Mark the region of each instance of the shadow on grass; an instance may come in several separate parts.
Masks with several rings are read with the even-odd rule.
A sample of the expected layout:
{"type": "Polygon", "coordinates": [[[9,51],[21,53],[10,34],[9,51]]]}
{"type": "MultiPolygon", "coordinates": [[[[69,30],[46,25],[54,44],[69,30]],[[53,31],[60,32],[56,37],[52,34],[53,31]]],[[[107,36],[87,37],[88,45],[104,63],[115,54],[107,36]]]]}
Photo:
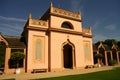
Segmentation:
{"type": "Polygon", "coordinates": [[[13,78],[11,79],[1,79],[4,80],[16,80],[13,78]]]}
{"type": "Polygon", "coordinates": [[[36,79],[33,80],[120,80],[120,66],[119,68],[115,68],[111,70],[103,71],[91,73],[86,74],[74,75],[65,76],[59,77],[50,78],[36,79]]]}

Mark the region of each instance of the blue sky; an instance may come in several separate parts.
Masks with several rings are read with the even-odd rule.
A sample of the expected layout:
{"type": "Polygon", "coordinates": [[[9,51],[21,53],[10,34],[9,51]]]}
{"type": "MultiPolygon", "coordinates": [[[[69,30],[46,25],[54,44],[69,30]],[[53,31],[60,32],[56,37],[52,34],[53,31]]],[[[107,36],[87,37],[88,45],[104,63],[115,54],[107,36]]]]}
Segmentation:
{"type": "Polygon", "coordinates": [[[38,18],[38,17],[43,15],[45,11],[49,8],[49,5],[50,1],[52,1],[53,5],[56,7],[58,7],[75,12],[80,11],[81,11],[83,24],[83,27],[87,27],[91,26],[92,27],[93,35],[93,42],[95,42],[107,39],[115,39],[119,41],[120,41],[120,4],[120,0],[5,0],[0,0],[0,31],[3,35],[20,36],[23,29],[23,27],[25,23],[28,18],[29,13],[32,13],[32,15],[34,18],[38,18]]]}

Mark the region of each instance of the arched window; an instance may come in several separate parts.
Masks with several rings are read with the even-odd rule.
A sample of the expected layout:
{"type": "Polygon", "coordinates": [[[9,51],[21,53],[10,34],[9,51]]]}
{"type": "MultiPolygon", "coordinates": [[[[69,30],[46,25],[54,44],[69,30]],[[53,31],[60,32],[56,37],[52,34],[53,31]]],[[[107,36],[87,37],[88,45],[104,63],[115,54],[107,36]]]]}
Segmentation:
{"type": "Polygon", "coordinates": [[[72,23],[71,25],[69,22],[63,22],[61,26],[62,28],[73,29],[72,23]]]}
{"type": "Polygon", "coordinates": [[[38,60],[42,60],[42,40],[41,39],[37,39],[36,42],[35,46],[36,44],[36,59],[38,60]]]}

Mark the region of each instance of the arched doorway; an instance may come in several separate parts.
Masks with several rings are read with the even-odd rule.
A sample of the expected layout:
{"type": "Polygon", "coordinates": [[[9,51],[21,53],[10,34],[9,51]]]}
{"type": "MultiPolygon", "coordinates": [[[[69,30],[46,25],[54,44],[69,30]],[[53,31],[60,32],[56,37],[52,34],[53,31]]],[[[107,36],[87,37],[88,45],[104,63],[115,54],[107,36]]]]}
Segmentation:
{"type": "Polygon", "coordinates": [[[63,66],[62,64],[63,69],[74,69],[76,65],[75,56],[75,47],[73,43],[72,44],[68,38],[67,41],[62,44],[62,62],[63,66]]]}
{"type": "Polygon", "coordinates": [[[113,60],[117,62],[117,53],[116,49],[112,49],[112,54],[113,60]]]}
{"type": "Polygon", "coordinates": [[[93,56],[94,64],[97,64],[98,62],[96,57],[94,56],[98,53],[97,52],[93,52],[93,54],[94,58],[93,56]]]}
{"type": "Polygon", "coordinates": [[[72,46],[68,44],[67,44],[63,46],[63,52],[64,64],[64,68],[73,68],[73,61],[72,50],[72,46]]]}
{"type": "Polygon", "coordinates": [[[106,65],[105,58],[105,52],[104,48],[100,47],[99,49],[99,53],[102,54],[103,58],[102,59],[103,64],[106,65]]]}

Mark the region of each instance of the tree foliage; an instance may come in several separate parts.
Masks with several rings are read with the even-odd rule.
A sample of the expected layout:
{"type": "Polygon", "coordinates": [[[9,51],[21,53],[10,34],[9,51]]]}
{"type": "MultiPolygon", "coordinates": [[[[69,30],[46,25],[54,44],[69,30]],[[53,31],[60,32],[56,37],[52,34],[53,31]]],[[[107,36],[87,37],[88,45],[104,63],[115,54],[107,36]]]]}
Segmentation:
{"type": "Polygon", "coordinates": [[[104,58],[103,57],[103,56],[100,52],[99,54],[95,54],[95,58],[100,59],[104,58]]]}
{"type": "Polygon", "coordinates": [[[114,44],[117,45],[117,40],[113,39],[106,39],[104,42],[104,44],[108,44],[106,45],[111,46],[114,44]]]}
{"type": "Polygon", "coordinates": [[[22,52],[18,51],[16,52],[11,53],[11,57],[10,58],[13,62],[14,60],[14,62],[18,69],[19,63],[19,61],[25,58],[25,54],[22,52]]]}
{"type": "Polygon", "coordinates": [[[120,47],[120,41],[117,42],[118,47],[120,47]]]}
{"type": "Polygon", "coordinates": [[[104,44],[108,44],[106,45],[111,46],[114,44],[118,46],[119,48],[120,46],[120,41],[118,41],[115,39],[107,39],[103,41],[98,41],[99,42],[95,43],[95,45],[99,45],[100,43],[101,42],[104,44]]]}

